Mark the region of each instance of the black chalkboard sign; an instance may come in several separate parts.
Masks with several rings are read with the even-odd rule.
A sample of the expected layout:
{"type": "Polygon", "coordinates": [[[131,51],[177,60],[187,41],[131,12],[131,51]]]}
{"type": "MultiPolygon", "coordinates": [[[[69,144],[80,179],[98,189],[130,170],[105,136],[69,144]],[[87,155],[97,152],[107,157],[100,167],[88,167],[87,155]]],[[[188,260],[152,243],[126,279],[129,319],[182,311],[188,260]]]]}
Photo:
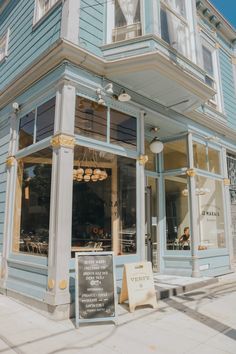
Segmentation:
{"type": "Polygon", "coordinates": [[[114,256],[113,252],[79,252],[75,254],[76,268],[76,297],[75,301],[76,307],[76,324],[79,325],[79,322],[87,322],[108,321],[112,321],[116,322],[117,318],[116,311],[116,295],[114,263],[114,256]]]}

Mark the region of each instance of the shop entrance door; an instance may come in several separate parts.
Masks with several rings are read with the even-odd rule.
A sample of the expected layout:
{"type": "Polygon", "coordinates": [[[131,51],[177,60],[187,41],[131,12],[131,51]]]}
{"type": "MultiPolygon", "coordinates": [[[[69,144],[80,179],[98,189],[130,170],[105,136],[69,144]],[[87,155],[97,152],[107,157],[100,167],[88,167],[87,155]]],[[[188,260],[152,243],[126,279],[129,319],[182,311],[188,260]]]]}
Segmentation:
{"type": "Polygon", "coordinates": [[[151,261],[153,265],[153,270],[158,273],[160,269],[159,264],[159,252],[160,248],[159,243],[159,239],[157,236],[157,219],[158,221],[157,212],[158,199],[157,188],[157,178],[146,176],[145,203],[145,210],[146,216],[145,214],[146,230],[145,240],[146,250],[146,260],[151,261]]]}

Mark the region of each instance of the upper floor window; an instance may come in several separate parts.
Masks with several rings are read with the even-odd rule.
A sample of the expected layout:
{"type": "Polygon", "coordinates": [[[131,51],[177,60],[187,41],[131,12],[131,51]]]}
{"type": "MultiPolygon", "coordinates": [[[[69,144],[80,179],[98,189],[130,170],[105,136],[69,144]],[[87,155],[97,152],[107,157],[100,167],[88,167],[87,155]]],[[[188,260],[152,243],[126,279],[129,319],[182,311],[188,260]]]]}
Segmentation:
{"type": "Polygon", "coordinates": [[[54,126],[55,104],[55,98],[52,99],[38,107],[24,116],[20,119],[19,132],[19,149],[22,149],[32,144],[40,141],[54,134],[54,126]]]}
{"type": "Polygon", "coordinates": [[[41,19],[49,10],[58,0],[36,0],[35,6],[34,23],[35,23],[41,19]]]}
{"type": "Polygon", "coordinates": [[[161,0],[161,37],[175,49],[186,57],[190,57],[191,52],[190,47],[190,33],[189,29],[187,9],[186,4],[186,0],[161,0]]]}
{"type": "Polygon", "coordinates": [[[5,59],[8,54],[8,50],[9,34],[9,28],[6,33],[2,36],[0,38],[0,62],[5,59]]]}
{"type": "Polygon", "coordinates": [[[108,4],[108,42],[115,42],[130,39],[142,35],[141,17],[140,4],[140,0],[114,0],[108,4]]]}
{"type": "Polygon", "coordinates": [[[214,43],[210,43],[205,37],[202,37],[202,52],[203,68],[206,72],[205,81],[206,84],[211,87],[217,91],[217,94],[212,97],[208,102],[208,106],[209,105],[215,109],[221,110],[222,104],[221,106],[220,95],[220,81],[218,69],[218,57],[216,48],[214,43]]]}

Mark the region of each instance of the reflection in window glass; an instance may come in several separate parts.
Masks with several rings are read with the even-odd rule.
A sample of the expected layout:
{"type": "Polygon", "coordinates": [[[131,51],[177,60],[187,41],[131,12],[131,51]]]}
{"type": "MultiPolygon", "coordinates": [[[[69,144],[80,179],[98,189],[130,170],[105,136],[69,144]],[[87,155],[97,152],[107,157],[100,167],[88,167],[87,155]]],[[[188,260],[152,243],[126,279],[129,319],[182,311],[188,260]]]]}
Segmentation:
{"type": "Polygon", "coordinates": [[[216,174],[220,174],[221,170],[220,169],[220,152],[212,148],[208,147],[208,154],[209,168],[209,172],[215,173],[216,174]]]}
{"type": "Polygon", "coordinates": [[[157,154],[153,154],[155,153],[151,152],[150,147],[149,148],[150,142],[147,140],[145,140],[145,153],[148,157],[148,160],[145,165],[145,169],[149,171],[156,171],[157,159],[157,154]]]}
{"type": "Polygon", "coordinates": [[[223,186],[223,182],[221,181],[203,177],[199,176],[196,176],[196,195],[198,211],[198,218],[197,223],[199,226],[199,250],[214,248],[225,248],[225,228],[224,217],[223,186]]]}
{"type": "Polygon", "coordinates": [[[37,108],[37,112],[36,133],[36,141],[39,141],[53,135],[54,129],[54,125],[55,105],[55,97],[37,108]]]}
{"type": "Polygon", "coordinates": [[[75,125],[75,134],[77,134],[99,140],[106,141],[107,131],[107,108],[97,103],[81,97],[77,96],[76,101],[75,125]]]}
{"type": "Polygon", "coordinates": [[[187,141],[186,139],[182,139],[180,140],[179,140],[168,142],[164,144],[164,152],[163,150],[164,156],[164,169],[166,170],[177,169],[187,167],[187,141]]]}
{"type": "Polygon", "coordinates": [[[201,144],[196,142],[194,142],[193,145],[193,151],[194,163],[194,167],[199,168],[197,169],[207,170],[207,156],[206,145],[201,144]]]}
{"type": "Polygon", "coordinates": [[[52,157],[51,147],[43,150],[18,160],[15,203],[14,224],[13,252],[23,252],[38,255],[47,255],[48,251],[49,224],[50,202],[51,180],[52,157]]]}
{"type": "Polygon", "coordinates": [[[81,147],[75,147],[75,154],[73,180],[73,202],[72,225],[72,256],[75,251],[88,249],[93,250],[109,251],[113,250],[116,255],[131,254],[136,253],[136,164],[135,160],[123,157],[116,156],[110,153],[95,150],[81,147]]]}
{"type": "Polygon", "coordinates": [[[124,113],[111,109],[110,114],[110,123],[111,127],[110,136],[110,142],[119,145],[129,148],[134,149],[136,149],[137,129],[137,125],[136,118],[128,115],[124,113]]]}
{"type": "Polygon", "coordinates": [[[165,180],[166,209],[166,238],[167,236],[166,244],[168,250],[183,250],[190,249],[190,237],[182,238],[180,237],[184,235],[184,229],[189,226],[189,219],[188,194],[187,181],[186,176],[174,176],[170,177],[166,177],[165,180]]]}
{"type": "Polygon", "coordinates": [[[32,111],[21,118],[20,122],[19,131],[19,149],[21,149],[33,144],[34,136],[34,129],[35,115],[35,111],[32,111]]]}

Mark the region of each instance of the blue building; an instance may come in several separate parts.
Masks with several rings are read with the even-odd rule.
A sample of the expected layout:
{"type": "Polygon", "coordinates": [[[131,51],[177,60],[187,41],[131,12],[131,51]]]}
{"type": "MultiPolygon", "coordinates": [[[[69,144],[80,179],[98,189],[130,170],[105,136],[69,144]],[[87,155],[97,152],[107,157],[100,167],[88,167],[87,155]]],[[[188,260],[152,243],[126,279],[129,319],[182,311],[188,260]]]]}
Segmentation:
{"type": "Polygon", "coordinates": [[[204,275],[215,276],[229,272],[236,255],[236,31],[208,1],[164,0],[18,0],[0,0],[0,262],[1,268],[0,287],[2,292],[20,299],[52,314],[57,318],[65,318],[71,314],[74,294],[75,252],[89,250],[114,251],[116,262],[116,279],[120,283],[124,264],[146,259],[151,260],[155,272],[199,277],[204,275]],[[186,227],[190,227],[190,237],[183,235],[186,227]]]}

